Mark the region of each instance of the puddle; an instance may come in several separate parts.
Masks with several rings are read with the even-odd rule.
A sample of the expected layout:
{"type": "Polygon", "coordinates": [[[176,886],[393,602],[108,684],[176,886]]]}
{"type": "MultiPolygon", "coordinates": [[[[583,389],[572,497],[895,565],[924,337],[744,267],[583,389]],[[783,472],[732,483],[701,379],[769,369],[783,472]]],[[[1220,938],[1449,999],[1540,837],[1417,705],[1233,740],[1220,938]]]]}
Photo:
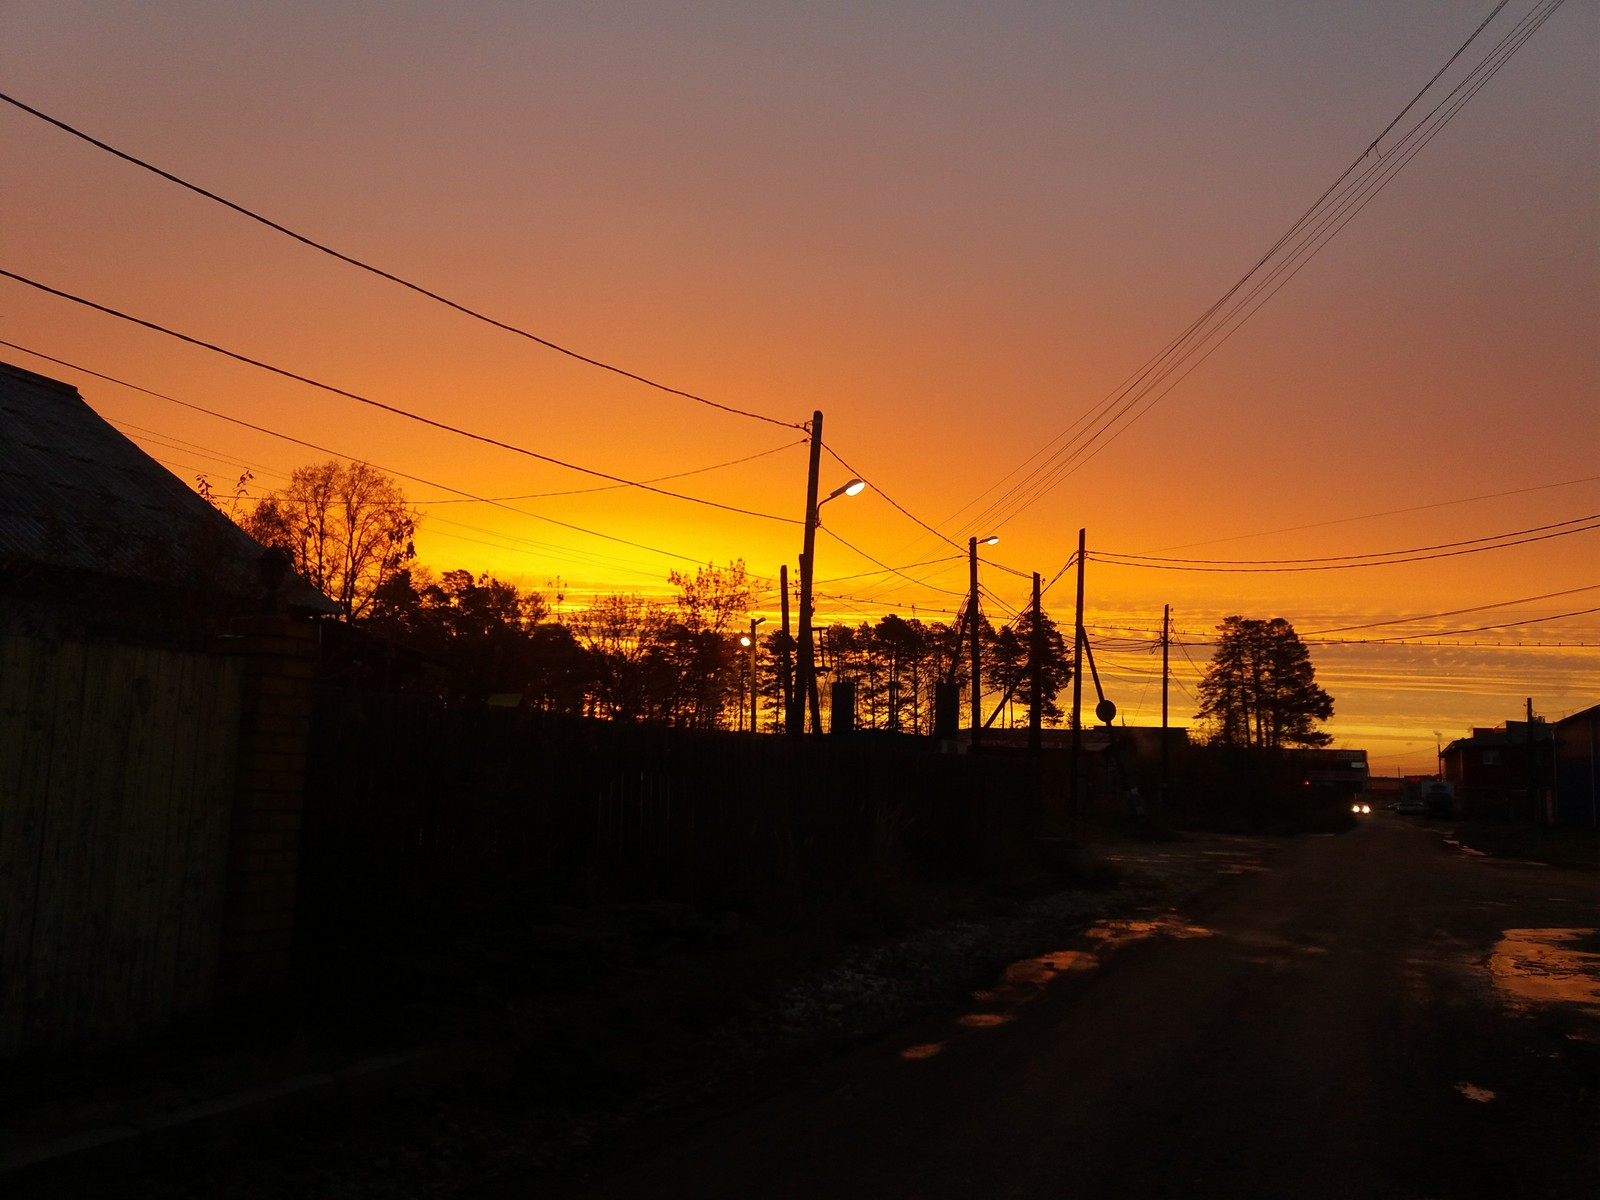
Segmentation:
{"type": "MultiPolygon", "coordinates": [[[[1084,932],[1094,948],[1086,950],[1059,950],[1008,964],[993,987],[972,992],[972,999],[985,1010],[967,1014],[956,1019],[956,1026],[967,1029],[993,1028],[1014,1021],[1016,1010],[1040,996],[1052,981],[1062,975],[1096,969],[1105,953],[1122,945],[1155,937],[1186,939],[1214,936],[1211,930],[1188,924],[1169,913],[1150,919],[1102,920],[1084,932]]],[[[903,1060],[919,1060],[933,1057],[944,1049],[944,1041],[910,1046],[898,1052],[903,1060]]]]}
{"type": "Polygon", "coordinates": [[[1496,986],[1516,1001],[1527,1003],[1565,1003],[1582,1005],[1600,1011],[1600,954],[1578,948],[1577,944],[1595,939],[1597,931],[1593,929],[1506,929],[1489,959],[1489,971],[1496,986]]]}
{"type": "Polygon", "coordinates": [[[1009,1015],[993,1013],[975,1013],[962,1016],[958,1020],[959,1025],[970,1028],[988,1028],[998,1026],[1009,1022],[1013,1019],[1009,1015]]]}
{"type": "Polygon", "coordinates": [[[1151,920],[1117,920],[1100,922],[1087,931],[1087,936],[1110,945],[1117,945],[1159,936],[1181,939],[1211,937],[1211,931],[1202,927],[1187,925],[1171,913],[1151,920]]]}
{"type": "Polygon", "coordinates": [[[1457,1082],[1456,1089],[1467,1098],[1482,1103],[1492,1102],[1496,1097],[1496,1093],[1490,1089],[1482,1088],[1466,1082],[1457,1082]]]}

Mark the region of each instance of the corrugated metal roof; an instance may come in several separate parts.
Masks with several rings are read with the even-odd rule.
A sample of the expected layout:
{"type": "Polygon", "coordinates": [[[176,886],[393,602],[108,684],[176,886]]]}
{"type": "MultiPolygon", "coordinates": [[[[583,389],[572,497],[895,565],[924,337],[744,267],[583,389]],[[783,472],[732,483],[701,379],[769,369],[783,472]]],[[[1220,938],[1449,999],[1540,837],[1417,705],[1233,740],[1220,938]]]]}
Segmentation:
{"type": "MultiPolygon", "coordinates": [[[[0,362],[0,562],[16,567],[39,567],[256,600],[265,598],[258,562],[265,549],[91,409],[73,386],[0,362]]],[[[297,578],[288,601],[297,606],[334,612],[334,606],[297,578]]]]}

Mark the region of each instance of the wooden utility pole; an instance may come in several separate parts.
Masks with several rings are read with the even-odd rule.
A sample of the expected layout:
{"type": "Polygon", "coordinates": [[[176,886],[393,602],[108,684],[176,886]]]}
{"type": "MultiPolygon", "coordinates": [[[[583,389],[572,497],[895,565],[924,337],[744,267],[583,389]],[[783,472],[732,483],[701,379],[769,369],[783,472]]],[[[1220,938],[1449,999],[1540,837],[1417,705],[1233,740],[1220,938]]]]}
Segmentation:
{"type": "Polygon", "coordinates": [[[1080,815],[1079,774],[1082,736],[1081,705],[1083,648],[1085,635],[1083,626],[1086,529],[1080,529],[1077,556],[1077,579],[1075,613],[1075,640],[1073,656],[1073,695],[1071,721],[1070,788],[1072,819],[1076,825],[1080,815]]]}
{"type": "Polygon", "coordinates": [[[1029,730],[1028,747],[1031,754],[1036,755],[1042,753],[1042,678],[1045,644],[1041,598],[1041,575],[1037,571],[1033,575],[1033,625],[1031,641],[1031,689],[1029,709],[1029,730]]]}
{"type": "Polygon", "coordinates": [[[1160,778],[1157,797],[1157,816],[1164,818],[1169,784],[1169,698],[1170,604],[1164,606],[1162,633],[1162,727],[1160,754],[1160,778]]]}
{"type": "Polygon", "coordinates": [[[780,665],[780,676],[785,730],[789,727],[793,705],[793,667],[787,563],[780,566],[780,594],[782,631],[780,665]]]}
{"type": "Polygon", "coordinates": [[[799,703],[793,705],[788,714],[788,733],[798,735],[804,732],[806,698],[815,692],[815,662],[812,638],[812,598],[815,533],[818,522],[818,493],[822,439],[823,413],[819,410],[814,412],[811,424],[806,509],[802,554],[800,561],[801,579],[798,621],[798,681],[799,703]]]}
{"type": "Polygon", "coordinates": [[[978,595],[977,550],[978,538],[974,535],[969,540],[969,563],[970,585],[969,591],[970,655],[970,681],[971,745],[974,750],[979,746],[982,727],[981,712],[980,634],[978,595]]]}

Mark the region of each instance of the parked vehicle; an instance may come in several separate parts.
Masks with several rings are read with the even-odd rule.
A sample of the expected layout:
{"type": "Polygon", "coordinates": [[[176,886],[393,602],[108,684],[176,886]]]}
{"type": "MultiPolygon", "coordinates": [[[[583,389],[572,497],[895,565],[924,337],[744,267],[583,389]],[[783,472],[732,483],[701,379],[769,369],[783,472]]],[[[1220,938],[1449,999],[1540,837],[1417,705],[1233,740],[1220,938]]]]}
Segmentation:
{"type": "Polygon", "coordinates": [[[1425,816],[1430,817],[1451,817],[1455,815],[1455,800],[1454,785],[1448,781],[1432,780],[1422,784],[1422,800],[1425,816]]]}

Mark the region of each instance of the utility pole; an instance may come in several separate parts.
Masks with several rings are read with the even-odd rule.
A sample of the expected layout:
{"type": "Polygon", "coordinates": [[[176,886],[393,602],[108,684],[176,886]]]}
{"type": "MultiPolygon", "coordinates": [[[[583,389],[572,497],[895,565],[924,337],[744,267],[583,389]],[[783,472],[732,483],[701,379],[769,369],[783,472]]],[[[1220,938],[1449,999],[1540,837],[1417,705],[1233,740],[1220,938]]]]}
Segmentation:
{"type": "Polygon", "coordinates": [[[1160,779],[1157,798],[1158,817],[1165,817],[1169,779],[1169,709],[1170,603],[1164,606],[1162,633],[1162,727],[1160,757],[1160,779]]]}
{"type": "Polygon", "coordinates": [[[764,617],[751,618],[748,638],[750,654],[750,732],[755,733],[759,732],[758,725],[757,653],[757,627],[766,622],[764,617]]]}
{"type": "Polygon", "coordinates": [[[1042,677],[1045,643],[1041,602],[1041,575],[1037,571],[1033,575],[1033,625],[1031,641],[1031,690],[1029,710],[1029,731],[1028,746],[1030,754],[1039,755],[1042,751],[1042,677]]]}
{"type": "Polygon", "coordinates": [[[822,439],[823,413],[819,409],[812,414],[803,549],[800,561],[801,578],[798,621],[798,687],[800,702],[792,706],[788,714],[788,734],[799,735],[804,732],[806,698],[813,693],[815,673],[814,647],[812,641],[812,613],[813,561],[816,529],[818,522],[818,493],[822,439]]]}
{"type": "Polygon", "coordinates": [[[782,629],[780,672],[782,699],[785,729],[789,728],[793,706],[793,668],[787,564],[781,564],[780,569],[781,625],[782,629]]]}
{"type": "Polygon", "coordinates": [[[980,619],[977,564],[977,548],[979,544],[990,545],[996,544],[999,539],[997,535],[991,535],[981,538],[975,536],[969,537],[969,565],[970,581],[968,613],[970,626],[971,746],[976,750],[980,741],[982,723],[981,706],[980,619]]]}
{"type": "Polygon", "coordinates": [[[974,750],[978,748],[981,735],[981,704],[980,647],[977,560],[977,536],[972,536],[969,540],[969,569],[970,579],[969,596],[971,745],[974,750]]]}
{"type": "Polygon", "coordinates": [[[1079,774],[1082,734],[1081,708],[1083,648],[1085,635],[1083,626],[1086,530],[1080,527],[1077,557],[1077,577],[1075,615],[1075,640],[1073,656],[1073,695],[1071,719],[1070,786],[1072,818],[1076,826],[1080,813],[1079,774]]]}

